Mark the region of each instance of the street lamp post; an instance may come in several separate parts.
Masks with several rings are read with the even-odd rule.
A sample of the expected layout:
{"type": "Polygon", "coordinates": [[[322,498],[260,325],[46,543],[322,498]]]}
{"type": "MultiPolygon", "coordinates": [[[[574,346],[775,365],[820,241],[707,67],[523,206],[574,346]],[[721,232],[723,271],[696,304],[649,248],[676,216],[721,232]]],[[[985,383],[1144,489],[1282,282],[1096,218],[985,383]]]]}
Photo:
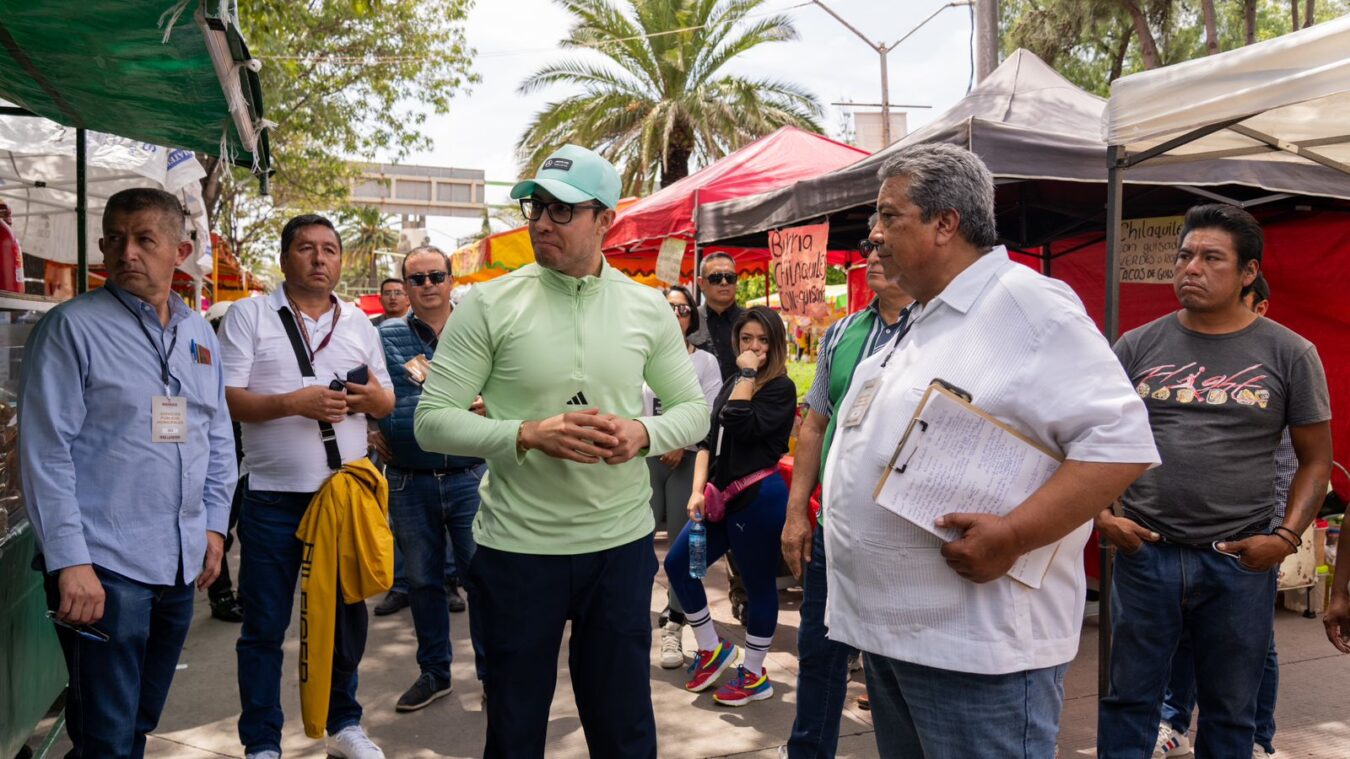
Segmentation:
{"type": "Polygon", "coordinates": [[[818,6],[862,40],[879,54],[881,77],[882,138],[885,145],[891,145],[890,100],[889,96],[887,55],[899,45],[947,8],[968,6],[974,4],[974,0],[955,0],[940,7],[912,29],[889,46],[882,41],[874,42],[827,5],[820,0],[812,0],[818,6]]]}

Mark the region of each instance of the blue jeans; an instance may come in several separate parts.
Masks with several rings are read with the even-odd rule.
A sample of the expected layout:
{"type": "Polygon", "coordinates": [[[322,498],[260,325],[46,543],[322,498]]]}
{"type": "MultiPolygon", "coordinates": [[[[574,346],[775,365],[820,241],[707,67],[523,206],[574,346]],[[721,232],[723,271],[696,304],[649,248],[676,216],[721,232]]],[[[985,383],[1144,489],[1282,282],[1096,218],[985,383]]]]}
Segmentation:
{"type": "MultiPolygon", "coordinates": [[[[1196,700],[1195,696],[1196,684],[1193,654],[1188,636],[1183,635],[1182,641],[1173,657],[1171,675],[1161,714],[1161,719],[1168,722],[1179,732],[1184,733],[1188,731],[1196,700]]],[[[1258,695],[1254,742],[1261,746],[1269,753],[1275,753],[1273,742],[1276,728],[1274,713],[1278,694],[1279,678],[1279,666],[1273,634],[1258,695]]]]}
{"type": "MultiPolygon", "coordinates": [[[[409,594],[409,586],[402,552],[396,541],[394,551],[394,578],[389,592],[395,592],[409,594]]],[[[459,573],[456,566],[453,550],[453,545],[447,545],[445,557],[444,576],[447,583],[458,578],[459,573]]],[[[390,525],[393,531],[392,518],[390,525]]]]}
{"type": "MultiPolygon", "coordinates": [[[[147,734],[157,726],[192,618],[193,589],[190,584],[159,586],[143,584],[97,566],[94,570],[105,592],[104,617],[90,626],[109,635],[107,643],[87,640],[62,626],[55,627],[68,669],[69,687],[66,702],[66,728],[73,745],[66,759],[118,759],[144,756],[147,734]]],[[[61,605],[57,574],[43,574],[48,609],[56,610],[61,605]]]]}
{"type": "MultiPolygon", "coordinates": [[[[776,473],[757,483],[759,489],[754,501],[734,513],[727,513],[723,521],[706,523],[707,544],[706,551],[707,566],[711,566],[729,549],[734,552],[747,595],[746,631],[750,635],[765,638],[774,636],[778,614],[777,572],[780,560],[781,536],[785,520],[787,489],[782,476],[776,473]]],[[[690,527],[686,525],[668,551],[664,565],[668,579],[684,610],[700,610],[708,606],[702,580],[690,578],[688,541],[690,527]]]]}
{"type": "Polygon", "coordinates": [[[798,638],[799,667],[796,714],[787,748],[790,759],[831,759],[836,754],[840,722],[849,678],[848,659],[856,651],[852,647],[828,639],[824,619],[827,596],[827,579],[824,531],[818,527],[813,536],[811,562],[804,567],[798,638]]]}
{"type": "Polygon", "coordinates": [[[1109,693],[1099,701],[1098,756],[1102,759],[1136,759],[1150,754],[1156,737],[1173,657],[1184,635],[1194,641],[1193,656],[1199,719],[1195,758],[1249,756],[1255,741],[1256,704],[1272,639],[1276,570],[1254,571],[1210,547],[1146,542],[1134,554],[1119,553],[1115,563],[1112,598],[1112,643],[1109,693]]]}
{"type": "MultiPolygon", "coordinates": [[[[452,655],[447,593],[444,582],[448,543],[454,555],[455,566],[469,567],[476,549],[472,527],[480,502],[478,490],[486,466],[480,465],[462,472],[442,475],[401,469],[390,465],[386,471],[389,487],[389,509],[396,542],[403,553],[408,582],[409,601],[418,642],[417,660],[421,673],[433,676],[441,686],[449,684],[452,655]]],[[[482,651],[474,610],[469,608],[470,637],[474,647],[477,676],[481,680],[484,674],[482,651]]]]}
{"type": "Polygon", "coordinates": [[[912,759],[966,759],[975,755],[985,759],[1044,759],[1055,756],[1063,698],[1063,681],[1068,665],[997,675],[964,673],[918,665],[867,653],[865,673],[879,755],[885,757],[912,759]]]}
{"type": "MultiPolygon", "coordinates": [[[[302,542],[294,535],[313,494],[254,490],[245,491],[238,530],[240,545],[238,594],[244,610],[244,623],[236,646],[241,712],[237,730],[247,753],[279,749],[284,716],[279,699],[283,659],[282,647],[291,618],[302,554],[302,542]]],[[[361,721],[362,709],[356,698],[358,681],[357,670],[366,646],[367,616],[365,603],[344,604],[339,587],[327,729],[330,735],[361,721]]]]}
{"type": "Polygon", "coordinates": [[[555,690],[560,646],[567,622],[571,621],[568,661],[578,715],[591,757],[656,759],[657,741],[651,698],[651,597],[657,564],[651,534],[629,543],[597,552],[568,555],[519,554],[480,546],[468,571],[469,606],[481,615],[486,662],[487,732],[484,759],[534,759],[545,756],[550,709],[555,690]]]}

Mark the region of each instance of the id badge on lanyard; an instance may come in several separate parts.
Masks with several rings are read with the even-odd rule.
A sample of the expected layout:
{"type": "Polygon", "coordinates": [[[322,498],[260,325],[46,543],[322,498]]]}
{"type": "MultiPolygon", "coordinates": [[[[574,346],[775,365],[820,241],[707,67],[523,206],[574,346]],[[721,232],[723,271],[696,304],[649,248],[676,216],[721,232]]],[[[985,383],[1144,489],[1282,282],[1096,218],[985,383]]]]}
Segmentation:
{"type": "Polygon", "coordinates": [[[187,443],[188,417],[187,398],[180,396],[154,396],[152,404],[152,443],[187,443]]]}

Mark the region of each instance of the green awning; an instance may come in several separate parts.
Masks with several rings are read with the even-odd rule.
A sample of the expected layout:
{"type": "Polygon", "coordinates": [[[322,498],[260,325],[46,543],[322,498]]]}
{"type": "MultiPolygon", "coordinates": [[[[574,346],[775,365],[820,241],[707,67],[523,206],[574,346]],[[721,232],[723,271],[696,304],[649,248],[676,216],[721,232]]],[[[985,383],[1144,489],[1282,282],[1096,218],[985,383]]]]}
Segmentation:
{"type": "Polygon", "coordinates": [[[62,124],[218,156],[265,176],[271,165],[258,75],[245,64],[251,58],[239,32],[232,0],[0,0],[0,98],[62,124]]]}

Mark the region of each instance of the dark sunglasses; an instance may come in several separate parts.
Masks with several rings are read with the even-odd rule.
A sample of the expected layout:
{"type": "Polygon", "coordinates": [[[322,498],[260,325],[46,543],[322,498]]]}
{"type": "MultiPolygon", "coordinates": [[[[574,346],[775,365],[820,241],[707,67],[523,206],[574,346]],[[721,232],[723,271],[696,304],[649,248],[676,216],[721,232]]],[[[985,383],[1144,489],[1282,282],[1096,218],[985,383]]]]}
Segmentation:
{"type": "Polygon", "coordinates": [[[520,201],[521,213],[531,222],[539,221],[545,212],[554,224],[565,225],[573,221],[576,209],[594,209],[598,212],[604,210],[604,206],[597,204],[571,204],[558,201],[546,201],[534,198],[525,198],[520,201]]]}
{"type": "Polygon", "coordinates": [[[732,285],[737,283],[737,276],[735,273],[719,272],[705,276],[710,285],[732,285]]]}
{"type": "Polygon", "coordinates": [[[671,307],[675,314],[679,317],[687,317],[693,312],[689,305],[678,305],[672,304],[671,307]]]}
{"type": "Polygon", "coordinates": [[[878,247],[876,243],[874,243],[868,239],[862,239],[858,245],[858,249],[863,256],[868,256],[878,247]]]}
{"type": "Polygon", "coordinates": [[[444,283],[448,277],[448,273],[444,271],[434,271],[427,273],[420,273],[408,275],[404,279],[415,287],[420,287],[426,284],[429,279],[432,284],[438,285],[444,283]]]}

